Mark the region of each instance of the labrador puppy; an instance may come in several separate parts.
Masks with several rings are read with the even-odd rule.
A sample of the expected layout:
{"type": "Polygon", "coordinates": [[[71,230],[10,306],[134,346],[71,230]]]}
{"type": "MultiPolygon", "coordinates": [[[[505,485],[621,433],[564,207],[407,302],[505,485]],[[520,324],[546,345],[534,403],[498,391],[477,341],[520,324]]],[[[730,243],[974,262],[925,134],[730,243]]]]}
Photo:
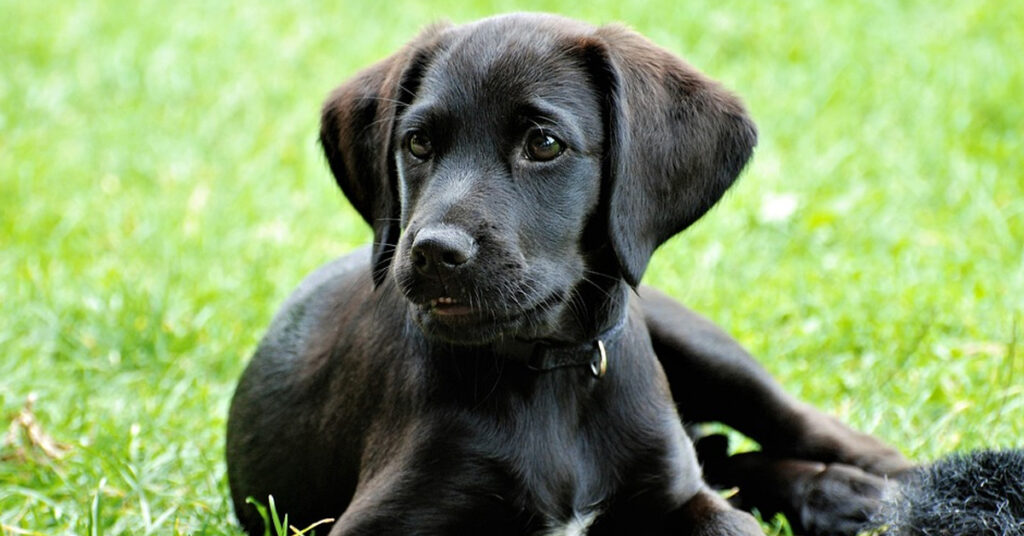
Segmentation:
{"type": "Polygon", "coordinates": [[[322,109],[321,143],[339,187],[374,230],[373,246],[334,261],[309,276],[282,306],[238,385],[230,410],[227,439],[228,476],[237,515],[248,532],[262,534],[262,521],[246,498],[265,502],[270,494],[295,527],[335,518],[330,535],[448,535],[761,534],[755,519],[720,497],[708,484],[740,487],[734,504],[789,513],[798,529],[814,534],[852,534],[872,512],[885,476],[909,467],[897,452],[786,395],[743,349],[715,326],[659,292],[638,285],[655,248],[703,215],[737,178],[756,144],[756,129],[738,98],[684,62],[622,26],[596,27],[554,16],[517,13],[463,25],[430,27],[396,54],[359,73],[330,96],[322,109]],[[730,457],[716,437],[701,443],[706,480],[684,422],[722,421],[760,442],[762,451],[730,457]]]}

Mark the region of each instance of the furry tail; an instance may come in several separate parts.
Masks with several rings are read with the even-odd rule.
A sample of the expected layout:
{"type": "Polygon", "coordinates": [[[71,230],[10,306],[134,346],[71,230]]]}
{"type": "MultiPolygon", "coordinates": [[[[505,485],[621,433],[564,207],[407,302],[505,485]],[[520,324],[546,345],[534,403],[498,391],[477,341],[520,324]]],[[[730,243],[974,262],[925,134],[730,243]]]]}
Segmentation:
{"type": "Polygon", "coordinates": [[[1024,536],[1024,450],[997,451],[987,450],[970,453],[953,455],[919,470],[891,493],[875,521],[877,533],[894,536],[1024,536]]]}

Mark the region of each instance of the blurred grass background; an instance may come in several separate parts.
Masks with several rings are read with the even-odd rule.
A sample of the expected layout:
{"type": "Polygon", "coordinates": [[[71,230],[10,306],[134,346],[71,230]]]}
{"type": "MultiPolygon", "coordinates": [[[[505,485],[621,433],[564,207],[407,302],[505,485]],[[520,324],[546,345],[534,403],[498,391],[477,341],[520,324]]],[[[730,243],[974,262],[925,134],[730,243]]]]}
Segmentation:
{"type": "Polygon", "coordinates": [[[425,24],[444,17],[459,22],[510,9],[557,11],[596,23],[623,21],[684,57],[743,96],[760,126],[761,144],[743,179],[708,217],[660,250],[645,281],[666,289],[736,334],[791,391],[924,461],[953,450],[1021,444],[1024,436],[1024,104],[1024,3],[974,0],[885,2],[591,1],[572,9],[548,1],[301,2],[0,1],[0,182],[0,427],[11,426],[0,451],[0,534],[235,534],[221,458],[226,408],[236,378],[278,304],[309,270],[369,239],[369,232],[335,188],[316,145],[319,104],[330,89],[354,72],[393,51],[425,24]],[[29,394],[36,396],[32,411],[22,411],[29,394]]]}

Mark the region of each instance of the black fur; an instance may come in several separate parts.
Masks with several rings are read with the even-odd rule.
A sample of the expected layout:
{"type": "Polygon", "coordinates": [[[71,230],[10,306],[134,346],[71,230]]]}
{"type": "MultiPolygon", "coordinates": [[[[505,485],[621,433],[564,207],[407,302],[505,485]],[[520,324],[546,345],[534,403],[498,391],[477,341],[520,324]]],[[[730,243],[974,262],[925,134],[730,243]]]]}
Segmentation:
{"type": "Polygon", "coordinates": [[[329,534],[540,534],[577,527],[590,533],[758,535],[756,522],[709,490],[681,421],[723,421],[759,441],[769,459],[722,460],[709,474],[735,475],[730,467],[748,467],[737,483],[757,497],[804,513],[810,533],[861,513],[873,481],[909,466],[896,451],[789,397],[743,349],[717,327],[661,293],[638,285],[655,248],[705,213],[737,178],[756,142],[756,130],[738,98],[679,59],[622,26],[596,27],[554,16],[520,14],[492,18],[462,26],[432,26],[399,52],[358,74],[334,92],[324,105],[320,137],[327,160],[341,189],[375,232],[372,246],[334,261],[308,277],[280,309],[239,383],[230,410],[227,438],[228,475],[236,512],[248,532],[262,534],[262,523],[246,499],[271,496],[296,526],[337,517],[329,534]],[[804,486],[809,468],[818,487],[804,486]],[[778,464],[776,458],[797,459],[801,464],[778,464]]]}
{"type": "Polygon", "coordinates": [[[886,505],[875,519],[875,525],[883,529],[880,533],[895,536],[1024,536],[1024,450],[986,451],[956,454],[916,471],[895,489],[886,501],[886,505]]]}

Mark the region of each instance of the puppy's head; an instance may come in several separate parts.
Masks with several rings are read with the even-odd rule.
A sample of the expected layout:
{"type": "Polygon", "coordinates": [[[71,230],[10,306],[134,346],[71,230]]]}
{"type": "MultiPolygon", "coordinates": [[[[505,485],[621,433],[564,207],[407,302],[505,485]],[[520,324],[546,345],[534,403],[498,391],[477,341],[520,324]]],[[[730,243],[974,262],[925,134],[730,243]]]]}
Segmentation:
{"type": "Polygon", "coordinates": [[[547,339],[569,319],[596,314],[597,304],[581,303],[582,285],[606,286],[609,278],[637,285],[655,248],[694,221],[717,201],[743,168],[756,141],[755,129],[737,99],[685,63],[631,31],[618,27],[595,28],[570,20],[544,15],[507,15],[463,26],[430,28],[396,54],[362,72],[331,94],[323,109],[321,141],[331,168],[343,191],[374,230],[373,277],[376,285],[393,276],[425,334],[455,343],[478,344],[501,338],[547,339]]]}

